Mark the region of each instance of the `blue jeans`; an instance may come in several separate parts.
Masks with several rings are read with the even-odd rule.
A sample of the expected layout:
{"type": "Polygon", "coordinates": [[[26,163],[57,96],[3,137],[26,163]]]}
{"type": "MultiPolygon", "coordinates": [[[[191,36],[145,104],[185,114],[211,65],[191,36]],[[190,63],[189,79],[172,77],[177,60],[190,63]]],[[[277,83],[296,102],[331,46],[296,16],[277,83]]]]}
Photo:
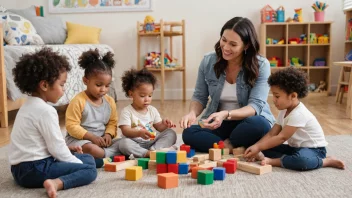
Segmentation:
{"type": "Polygon", "coordinates": [[[219,128],[213,130],[202,128],[198,125],[192,125],[191,127],[184,130],[182,135],[184,143],[201,152],[208,152],[209,149],[213,147],[213,143],[217,143],[222,140],[229,139],[233,147],[248,147],[252,145],[262,138],[270,129],[271,127],[268,121],[264,117],[260,116],[252,116],[241,120],[230,120],[224,120],[219,128]]]}
{"type": "Polygon", "coordinates": [[[43,184],[46,179],[54,179],[59,178],[63,183],[64,189],[72,188],[89,184],[97,178],[97,172],[96,167],[94,159],[91,155],[85,154],[75,154],[75,156],[83,162],[83,164],[63,162],[56,161],[53,157],[49,157],[41,160],[27,162],[23,162],[19,164],[11,166],[11,171],[16,183],[23,187],[30,188],[39,188],[43,187],[43,184]]]}
{"type": "Polygon", "coordinates": [[[312,148],[307,148],[305,147],[297,148],[284,144],[283,144],[276,147],[263,151],[264,157],[273,158],[280,158],[281,163],[281,167],[293,170],[299,170],[301,171],[317,169],[322,167],[323,163],[323,159],[326,158],[326,147],[312,148]]]}

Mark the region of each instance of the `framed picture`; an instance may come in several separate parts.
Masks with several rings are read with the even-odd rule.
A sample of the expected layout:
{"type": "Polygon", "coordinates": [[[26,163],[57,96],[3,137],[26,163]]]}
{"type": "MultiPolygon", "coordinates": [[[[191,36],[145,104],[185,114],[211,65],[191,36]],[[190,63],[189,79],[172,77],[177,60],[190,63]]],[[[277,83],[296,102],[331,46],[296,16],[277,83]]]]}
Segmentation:
{"type": "Polygon", "coordinates": [[[73,13],[94,12],[111,12],[134,11],[152,11],[152,0],[49,0],[49,13],[73,13]]]}

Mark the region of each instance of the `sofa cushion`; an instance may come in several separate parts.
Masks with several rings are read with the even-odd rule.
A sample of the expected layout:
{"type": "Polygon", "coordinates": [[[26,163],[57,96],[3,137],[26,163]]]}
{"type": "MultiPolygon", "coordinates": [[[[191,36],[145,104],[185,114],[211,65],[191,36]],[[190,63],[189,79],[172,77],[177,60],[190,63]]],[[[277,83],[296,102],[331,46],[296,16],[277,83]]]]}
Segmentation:
{"type": "Polygon", "coordinates": [[[36,7],[33,5],[25,9],[7,9],[7,12],[11,12],[11,13],[19,15],[27,19],[32,18],[30,17],[35,17],[36,15],[36,7]]]}
{"type": "Polygon", "coordinates": [[[4,13],[1,17],[1,19],[3,26],[4,39],[8,45],[40,45],[44,44],[43,40],[42,39],[37,33],[31,22],[28,20],[19,15],[11,13],[4,13]]]}
{"type": "Polygon", "coordinates": [[[67,32],[67,37],[65,43],[66,44],[99,44],[99,40],[100,36],[101,28],[99,28],[88,26],[66,22],[67,32]]]}
{"type": "Polygon", "coordinates": [[[47,17],[39,17],[35,16],[27,19],[30,20],[37,31],[37,32],[41,37],[43,40],[45,44],[64,44],[67,35],[66,33],[66,29],[65,25],[60,17],[53,16],[47,17]]]}

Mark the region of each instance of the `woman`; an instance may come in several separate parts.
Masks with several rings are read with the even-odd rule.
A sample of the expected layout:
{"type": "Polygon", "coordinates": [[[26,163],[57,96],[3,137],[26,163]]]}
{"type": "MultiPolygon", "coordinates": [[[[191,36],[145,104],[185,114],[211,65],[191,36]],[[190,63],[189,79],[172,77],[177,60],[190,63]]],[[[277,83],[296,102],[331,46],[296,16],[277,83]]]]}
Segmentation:
{"type": "Polygon", "coordinates": [[[203,59],[200,65],[195,89],[190,106],[190,112],[181,119],[180,124],[183,129],[183,139],[184,143],[201,152],[208,152],[212,145],[224,139],[225,147],[229,148],[231,153],[233,147],[249,147],[255,143],[269,131],[274,122],[274,118],[270,110],[267,100],[269,89],[267,81],[270,74],[270,65],[267,59],[259,55],[259,42],[253,25],[250,20],[240,17],[235,17],[225,23],[220,32],[220,39],[215,46],[215,52],[208,53],[203,59]],[[198,125],[192,125],[205,108],[207,108],[202,116],[203,128],[198,125]],[[209,97],[211,100],[207,106],[209,97]]]}

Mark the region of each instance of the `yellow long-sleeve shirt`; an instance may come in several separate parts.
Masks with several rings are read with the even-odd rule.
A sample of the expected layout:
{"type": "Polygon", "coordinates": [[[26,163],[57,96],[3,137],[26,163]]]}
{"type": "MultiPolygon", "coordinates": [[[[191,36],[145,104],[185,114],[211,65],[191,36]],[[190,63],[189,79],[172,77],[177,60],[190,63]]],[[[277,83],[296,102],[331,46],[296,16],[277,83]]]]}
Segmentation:
{"type": "Polygon", "coordinates": [[[84,91],[75,96],[70,102],[67,109],[66,114],[66,129],[69,135],[77,139],[83,139],[84,135],[88,132],[90,132],[97,136],[101,136],[105,133],[111,134],[112,138],[116,137],[117,133],[117,120],[118,122],[117,110],[115,102],[113,98],[109,96],[105,95],[103,98],[103,103],[99,106],[91,102],[84,91]]]}

